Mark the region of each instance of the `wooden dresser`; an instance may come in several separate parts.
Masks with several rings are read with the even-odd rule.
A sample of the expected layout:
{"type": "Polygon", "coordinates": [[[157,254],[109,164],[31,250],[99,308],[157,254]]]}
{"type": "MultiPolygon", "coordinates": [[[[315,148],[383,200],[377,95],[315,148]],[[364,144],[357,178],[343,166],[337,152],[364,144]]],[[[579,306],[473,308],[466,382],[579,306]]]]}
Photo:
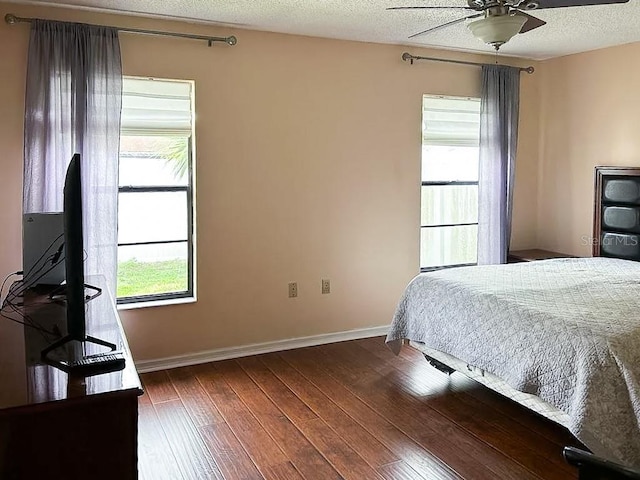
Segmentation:
{"type": "MultiPolygon", "coordinates": [[[[26,479],[98,479],[121,480],[137,478],[137,397],[142,394],[142,388],[115,308],[109,296],[104,293],[87,303],[87,334],[112,342],[125,353],[126,361],[124,370],[88,377],[72,376],[41,361],[40,353],[55,337],[39,330],[21,325],[0,317],[0,476],[3,480],[26,479]]],[[[46,295],[30,295],[25,298],[25,305],[19,311],[50,332],[56,326],[65,334],[66,310],[64,305],[51,302],[46,295]]],[[[19,318],[15,313],[8,316],[19,318]]]]}

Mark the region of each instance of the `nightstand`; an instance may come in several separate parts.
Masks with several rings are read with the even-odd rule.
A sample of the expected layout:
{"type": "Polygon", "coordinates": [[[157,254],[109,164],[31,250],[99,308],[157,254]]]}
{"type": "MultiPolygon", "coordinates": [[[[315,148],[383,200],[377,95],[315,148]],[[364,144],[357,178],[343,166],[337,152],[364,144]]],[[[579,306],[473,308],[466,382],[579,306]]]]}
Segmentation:
{"type": "Polygon", "coordinates": [[[508,255],[508,263],[528,262],[532,261],[559,258],[569,258],[574,256],[561,253],[539,249],[530,249],[526,250],[509,251],[508,255]]]}

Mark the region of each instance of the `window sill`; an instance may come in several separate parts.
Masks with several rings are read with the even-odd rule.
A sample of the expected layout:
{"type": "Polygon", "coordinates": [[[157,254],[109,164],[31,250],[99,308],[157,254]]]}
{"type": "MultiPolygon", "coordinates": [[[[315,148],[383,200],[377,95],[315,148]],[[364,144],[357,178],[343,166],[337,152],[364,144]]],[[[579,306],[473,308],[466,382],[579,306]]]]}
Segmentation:
{"type": "Polygon", "coordinates": [[[168,306],[182,304],[196,303],[197,299],[194,297],[185,297],[181,298],[169,299],[162,300],[158,300],[144,301],[122,304],[117,304],[117,310],[130,310],[143,308],[154,307],[168,306]]]}

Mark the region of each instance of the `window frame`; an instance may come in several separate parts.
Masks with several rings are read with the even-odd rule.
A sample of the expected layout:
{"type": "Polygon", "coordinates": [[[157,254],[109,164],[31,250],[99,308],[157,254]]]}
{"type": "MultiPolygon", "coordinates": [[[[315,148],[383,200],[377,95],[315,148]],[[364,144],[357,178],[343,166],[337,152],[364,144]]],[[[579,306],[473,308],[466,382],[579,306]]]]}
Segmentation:
{"type": "MultiPolygon", "coordinates": [[[[195,269],[195,260],[194,235],[195,231],[194,210],[194,184],[195,184],[193,159],[194,135],[193,131],[194,107],[193,81],[180,80],[191,83],[191,106],[192,126],[190,135],[181,136],[187,140],[187,185],[170,185],[118,186],[118,196],[122,193],[140,193],[185,192],[187,207],[187,225],[186,240],[174,240],[118,243],[116,247],[125,246],[187,243],[187,289],[180,291],[118,297],[116,288],[116,302],[118,306],[145,306],[146,303],[188,299],[195,299],[194,277],[195,269]]],[[[177,137],[181,135],[150,128],[148,133],[161,137],[177,137]]],[[[125,134],[121,132],[121,136],[145,136],[142,132],[125,134]]],[[[126,78],[141,79],[141,77],[126,77],[126,78]]],[[[167,79],[157,79],[159,80],[176,81],[167,79]]]]}

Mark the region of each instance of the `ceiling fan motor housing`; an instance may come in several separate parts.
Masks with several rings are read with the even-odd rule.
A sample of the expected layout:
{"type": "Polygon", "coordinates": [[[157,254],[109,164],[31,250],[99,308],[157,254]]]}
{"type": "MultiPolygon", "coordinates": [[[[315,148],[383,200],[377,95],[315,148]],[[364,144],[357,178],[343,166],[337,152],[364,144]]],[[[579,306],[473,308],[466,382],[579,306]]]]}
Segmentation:
{"type": "Polygon", "coordinates": [[[531,10],[539,8],[541,4],[536,0],[517,0],[513,1],[507,0],[467,0],[467,4],[470,8],[481,11],[485,11],[489,9],[497,7],[508,8],[512,8],[522,10],[531,10]]]}
{"type": "Polygon", "coordinates": [[[485,9],[484,13],[485,17],[496,17],[501,16],[508,15],[511,13],[509,7],[501,5],[497,6],[493,6],[485,9]]]}

